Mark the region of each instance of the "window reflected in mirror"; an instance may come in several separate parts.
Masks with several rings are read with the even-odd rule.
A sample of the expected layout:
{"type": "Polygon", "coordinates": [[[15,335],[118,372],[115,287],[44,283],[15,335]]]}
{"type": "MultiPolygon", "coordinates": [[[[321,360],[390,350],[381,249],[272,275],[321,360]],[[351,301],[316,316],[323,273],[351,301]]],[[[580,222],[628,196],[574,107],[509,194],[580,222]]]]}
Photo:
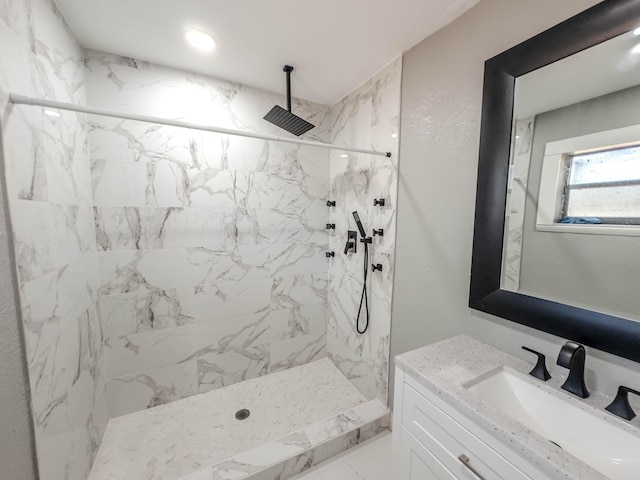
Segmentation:
{"type": "Polygon", "coordinates": [[[638,225],[640,221],[640,145],[608,148],[593,152],[575,154],[566,156],[567,170],[567,179],[565,183],[560,223],[583,223],[629,225],[638,225]]]}

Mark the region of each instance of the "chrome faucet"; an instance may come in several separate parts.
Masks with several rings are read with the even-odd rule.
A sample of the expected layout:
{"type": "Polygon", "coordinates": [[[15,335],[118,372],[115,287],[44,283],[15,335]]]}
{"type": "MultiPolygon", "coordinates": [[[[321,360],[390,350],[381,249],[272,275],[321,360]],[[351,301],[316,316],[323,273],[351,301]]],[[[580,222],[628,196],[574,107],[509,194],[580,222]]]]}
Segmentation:
{"type": "Polygon", "coordinates": [[[574,342],[569,341],[562,347],[557,360],[558,365],[569,369],[569,375],[561,388],[566,390],[582,398],[589,398],[589,393],[585,384],[584,379],[585,360],[586,354],[583,346],[574,342]]]}

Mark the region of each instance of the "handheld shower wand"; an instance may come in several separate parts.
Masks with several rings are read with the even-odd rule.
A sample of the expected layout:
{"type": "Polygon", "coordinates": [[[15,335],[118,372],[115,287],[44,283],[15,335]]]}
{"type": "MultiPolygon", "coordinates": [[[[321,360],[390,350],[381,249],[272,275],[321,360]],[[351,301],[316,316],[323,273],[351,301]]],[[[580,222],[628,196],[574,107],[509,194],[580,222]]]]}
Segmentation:
{"type": "Polygon", "coordinates": [[[362,224],[357,211],[353,211],[353,216],[362,238],[360,240],[364,245],[364,276],[363,289],[360,301],[358,312],[356,319],[356,329],[359,334],[363,334],[367,331],[369,324],[369,312],[367,288],[367,282],[369,259],[368,245],[372,242],[372,238],[366,236],[366,232],[362,224]],[[360,330],[360,317],[363,305],[364,303],[366,316],[364,328],[360,330]]]}

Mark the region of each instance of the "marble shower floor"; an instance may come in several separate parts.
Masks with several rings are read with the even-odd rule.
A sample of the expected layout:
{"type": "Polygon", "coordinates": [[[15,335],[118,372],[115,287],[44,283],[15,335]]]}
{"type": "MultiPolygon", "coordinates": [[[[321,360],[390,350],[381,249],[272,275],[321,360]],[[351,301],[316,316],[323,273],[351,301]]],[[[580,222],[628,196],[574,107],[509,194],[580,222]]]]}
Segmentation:
{"type": "Polygon", "coordinates": [[[319,361],[195,396],[151,409],[112,419],[109,424],[88,480],[174,480],[222,462],[243,452],[297,431],[301,431],[325,419],[340,417],[342,413],[368,402],[366,398],[340,373],[329,359],[319,361]],[[248,408],[252,413],[247,420],[237,421],[234,413],[241,408],[248,408]]]}

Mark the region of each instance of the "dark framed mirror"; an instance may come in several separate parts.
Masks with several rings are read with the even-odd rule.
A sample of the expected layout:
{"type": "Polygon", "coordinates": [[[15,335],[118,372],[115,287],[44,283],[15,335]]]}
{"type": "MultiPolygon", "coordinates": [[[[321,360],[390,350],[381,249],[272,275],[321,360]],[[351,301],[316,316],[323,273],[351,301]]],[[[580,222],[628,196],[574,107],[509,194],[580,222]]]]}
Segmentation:
{"type": "MultiPolygon", "coordinates": [[[[631,35],[640,25],[640,0],[606,0],[568,20],[496,56],[485,63],[484,86],[471,278],[469,307],[636,361],[640,361],[640,310],[637,321],[628,315],[618,315],[606,309],[586,307],[578,302],[561,300],[561,287],[557,298],[504,288],[503,283],[505,232],[510,176],[511,156],[515,139],[514,109],[517,78],[532,73],[623,35],[631,35]]],[[[640,257],[625,259],[634,271],[640,271],[640,257]]],[[[634,236],[629,242],[640,245],[640,236],[634,236]]],[[[640,283],[633,288],[640,290],[640,283]]]]}

